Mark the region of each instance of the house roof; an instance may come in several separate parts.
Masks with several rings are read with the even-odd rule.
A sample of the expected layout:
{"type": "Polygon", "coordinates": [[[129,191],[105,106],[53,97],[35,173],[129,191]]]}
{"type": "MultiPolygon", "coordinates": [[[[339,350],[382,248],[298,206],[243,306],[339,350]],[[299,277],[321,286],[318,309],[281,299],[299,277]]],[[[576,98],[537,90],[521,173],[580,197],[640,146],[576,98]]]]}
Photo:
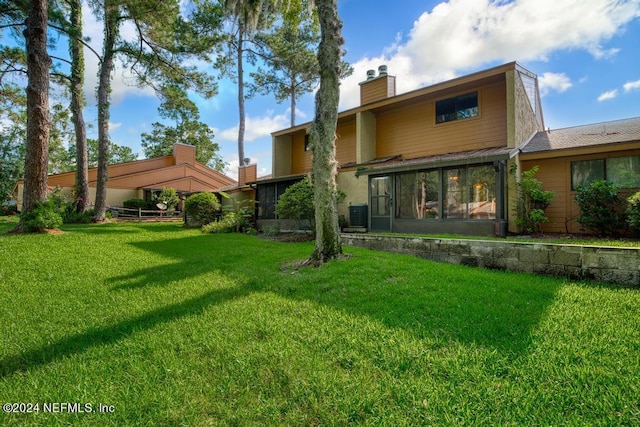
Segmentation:
{"type": "MultiPolygon", "coordinates": [[[[532,75],[533,74],[516,62],[511,62],[505,64],[476,72],[431,85],[362,105],[338,113],[338,120],[344,120],[353,116],[362,111],[383,111],[387,109],[417,102],[425,97],[434,97],[443,96],[449,91],[453,90],[458,91],[477,86],[479,82],[491,83],[503,79],[505,74],[509,71],[517,70],[532,75]]],[[[272,132],[272,136],[278,136],[291,134],[302,130],[306,130],[312,123],[308,122],[296,126],[272,132]]]]}
{"type": "Polygon", "coordinates": [[[595,146],[640,141],[640,117],[598,123],[566,128],[544,131],[536,133],[531,139],[520,148],[520,153],[536,153],[548,151],[577,148],[591,147],[595,146]]]}
{"type": "Polygon", "coordinates": [[[445,167],[464,164],[474,164],[487,162],[491,162],[497,160],[504,160],[508,158],[513,149],[508,147],[497,147],[495,148],[488,148],[469,151],[437,155],[408,159],[403,159],[395,157],[384,163],[368,168],[360,173],[365,174],[369,174],[405,171],[414,170],[425,167],[445,167]]]}

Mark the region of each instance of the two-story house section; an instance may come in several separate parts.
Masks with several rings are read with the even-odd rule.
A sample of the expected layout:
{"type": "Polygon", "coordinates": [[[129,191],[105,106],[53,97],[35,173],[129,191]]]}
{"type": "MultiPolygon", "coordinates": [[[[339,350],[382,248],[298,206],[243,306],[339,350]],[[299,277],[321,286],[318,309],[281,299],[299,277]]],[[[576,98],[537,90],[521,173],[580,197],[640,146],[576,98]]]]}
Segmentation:
{"type": "MultiPolygon", "coordinates": [[[[366,80],[361,83],[361,106],[339,113],[337,128],[336,157],[339,165],[338,186],[346,195],[345,201],[339,206],[341,214],[349,219],[349,205],[367,206],[366,227],[372,231],[505,235],[509,227],[515,231],[515,175],[509,173],[510,166],[518,161],[518,147],[544,128],[536,75],[514,62],[440,83],[403,94],[396,94],[396,77],[388,74],[386,66],[368,72],[366,80]]],[[[258,220],[264,222],[275,218],[274,206],[277,199],[288,186],[311,171],[311,155],[307,143],[309,123],[273,133],[272,179],[257,182],[258,220]]]]}
{"type": "MultiPolygon", "coordinates": [[[[514,175],[508,173],[511,164],[518,160],[511,156],[515,149],[544,128],[536,75],[514,62],[402,94],[395,95],[396,77],[388,74],[386,66],[368,72],[366,80],[360,83],[361,106],[339,113],[336,146],[336,158],[339,164],[338,187],[347,195],[340,207],[340,213],[349,219],[349,205],[367,205],[367,229],[374,231],[429,233],[454,233],[488,235],[505,235],[509,228],[516,228],[513,205],[516,201],[514,175]]],[[[258,181],[259,221],[275,219],[274,207],[278,197],[286,188],[311,170],[311,154],[307,145],[308,123],[273,133],[273,175],[270,180],[258,181]]]]}

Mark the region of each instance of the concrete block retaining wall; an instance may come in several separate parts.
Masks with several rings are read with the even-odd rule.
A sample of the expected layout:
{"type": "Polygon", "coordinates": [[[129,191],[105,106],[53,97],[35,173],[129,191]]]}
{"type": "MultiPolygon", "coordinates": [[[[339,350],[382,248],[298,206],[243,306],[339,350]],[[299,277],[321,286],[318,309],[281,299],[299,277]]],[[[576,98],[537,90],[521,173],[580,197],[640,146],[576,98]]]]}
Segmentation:
{"type": "Polygon", "coordinates": [[[342,243],[346,245],[398,253],[412,254],[422,258],[442,262],[495,269],[558,276],[581,280],[588,280],[623,285],[640,286],[640,248],[622,248],[505,241],[450,239],[371,235],[373,234],[342,234],[342,243]]]}

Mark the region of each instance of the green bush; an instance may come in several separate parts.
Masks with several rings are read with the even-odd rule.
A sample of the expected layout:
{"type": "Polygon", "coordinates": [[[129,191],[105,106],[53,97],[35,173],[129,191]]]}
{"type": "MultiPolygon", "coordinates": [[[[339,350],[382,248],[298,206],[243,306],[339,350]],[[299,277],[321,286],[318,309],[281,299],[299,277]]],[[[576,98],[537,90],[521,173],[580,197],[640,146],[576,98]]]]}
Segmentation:
{"type": "Polygon", "coordinates": [[[0,205],[0,216],[9,216],[17,214],[17,205],[13,204],[8,204],[6,205],[0,205]]]}
{"type": "Polygon", "coordinates": [[[231,212],[226,214],[223,218],[218,221],[214,221],[202,226],[202,231],[206,233],[231,233],[235,232],[238,228],[238,221],[241,219],[234,213],[231,212]]]}
{"type": "Polygon", "coordinates": [[[177,205],[179,201],[179,197],[175,188],[167,188],[165,187],[161,192],[154,194],[152,198],[154,202],[154,209],[157,208],[155,204],[159,203],[163,203],[167,206],[166,209],[169,210],[174,210],[177,205]]]}
{"type": "Polygon", "coordinates": [[[60,227],[63,223],[63,219],[61,215],[57,210],[58,209],[54,202],[50,201],[36,203],[35,208],[22,214],[21,217],[24,227],[24,231],[31,232],[41,232],[47,229],[55,229],[60,227]]]}
{"type": "Polygon", "coordinates": [[[66,224],[86,224],[91,223],[94,211],[93,209],[90,209],[81,213],[77,212],[77,208],[76,203],[68,203],[65,207],[64,211],[62,214],[63,222],[66,224]]]}
{"type": "Polygon", "coordinates": [[[522,177],[518,183],[519,196],[518,205],[518,217],[517,221],[518,225],[523,226],[527,232],[541,232],[541,224],[548,222],[548,218],[544,212],[555,196],[555,193],[543,190],[542,184],[535,176],[539,169],[537,165],[529,170],[522,173],[522,177]]]}
{"type": "Polygon", "coordinates": [[[220,209],[220,203],[217,197],[212,193],[203,192],[191,195],[185,200],[184,209],[187,216],[187,223],[190,225],[197,225],[202,226],[215,221],[216,216],[220,209]]]}
{"type": "Polygon", "coordinates": [[[601,236],[616,236],[625,225],[623,206],[625,201],[619,195],[619,187],[613,183],[603,180],[597,180],[588,185],[583,185],[578,187],[575,199],[580,209],[581,213],[578,219],[579,223],[591,229],[601,236]]]}
{"type": "Polygon", "coordinates": [[[279,199],[276,206],[276,213],[280,219],[292,219],[299,223],[304,220],[308,220],[311,230],[315,230],[315,217],[314,196],[313,189],[308,178],[306,177],[301,180],[288,187],[279,199]]]}
{"type": "Polygon", "coordinates": [[[144,209],[147,207],[147,203],[144,199],[138,198],[132,198],[123,201],[123,205],[125,208],[134,209],[144,209]]]}
{"type": "Polygon", "coordinates": [[[631,226],[640,229],[640,190],[634,194],[630,196],[627,200],[628,205],[626,211],[627,219],[627,223],[631,226]]]}

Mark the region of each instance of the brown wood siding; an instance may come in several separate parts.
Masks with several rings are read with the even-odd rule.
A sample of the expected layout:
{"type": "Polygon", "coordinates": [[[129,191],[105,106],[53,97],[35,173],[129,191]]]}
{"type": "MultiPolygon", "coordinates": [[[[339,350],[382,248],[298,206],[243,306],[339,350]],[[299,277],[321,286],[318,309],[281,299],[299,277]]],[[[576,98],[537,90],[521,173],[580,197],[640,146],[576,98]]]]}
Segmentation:
{"type": "Polygon", "coordinates": [[[347,121],[339,122],[336,131],[338,137],[336,141],[336,159],[339,165],[343,165],[349,163],[354,163],[356,160],[356,120],[354,118],[347,121]]]}
{"type": "Polygon", "coordinates": [[[307,151],[304,150],[304,142],[306,133],[303,131],[292,135],[291,142],[291,174],[301,174],[309,172],[311,170],[312,158],[311,150],[307,151]]]}
{"type": "MultiPolygon", "coordinates": [[[[377,144],[376,157],[380,158],[400,154],[406,159],[447,153],[494,147],[507,146],[506,107],[506,86],[504,81],[479,88],[478,93],[479,117],[435,125],[435,102],[441,98],[435,98],[399,109],[378,113],[377,118],[377,144]]],[[[461,95],[464,93],[453,93],[449,96],[461,95]]]]}
{"type": "MultiPolygon", "coordinates": [[[[543,232],[554,233],[583,233],[588,232],[577,221],[579,214],[579,209],[574,199],[576,192],[571,190],[571,162],[575,161],[640,155],[640,149],[614,152],[596,152],[594,147],[591,154],[583,155],[567,155],[560,157],[560,153],[556,153],[556,158],[530,159],[522,160],[522,170],[526,171],[537,165],[539,170],[535,177],[542,182],[544,191],[553,191],[556,195],[551,204],[544,213],[550,220],[542,226],[543,232]]],[[[596,148],[602,150],[608,149],[606,146],[596,148]]]]}
{"type": "Polygon", "coordinates": [[[522,162],[522,170],[527,171],[535,166],[539,166],[539,171],[535,176],[542,184],[543,190],[555,192],[555,196],[550,205],[545,211],[545,215],[549,218],[549,222],[543,224],[542,229],[544,232],[563,233],[567,232],[566,228],[572,224],[566,224],[566,217],[567,208],[571,205],[570,176],[570,160],[563,158],[555,158],[542,161],[528,161],[522,162]]]}
{"type": "MultiPolygon", "coordinates": [[[[339,122],[336,131],[337,136],[336,145],[336,159],[339,165],[356,162],[356,122],[355,118],[350,118],[339,122]]],[[[292,138],[292,151],[291,174],[302,174],[310,172],[312,167],[312,155],[311,150],[304,152],[304,146],[305,132],[297,132],[292,138]]]]}

